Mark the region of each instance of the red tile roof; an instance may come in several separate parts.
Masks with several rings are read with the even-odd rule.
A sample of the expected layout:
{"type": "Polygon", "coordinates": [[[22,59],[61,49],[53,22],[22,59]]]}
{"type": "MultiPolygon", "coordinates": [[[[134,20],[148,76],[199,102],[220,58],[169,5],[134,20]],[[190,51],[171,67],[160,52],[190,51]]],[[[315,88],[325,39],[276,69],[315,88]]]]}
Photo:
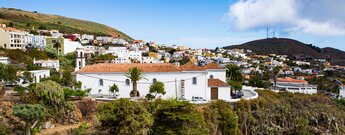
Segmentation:
{"type": "Polygon", "coordinates": [[[185,64],[181,66],[180,65],[181,70],[186,71],[203,71],[204,69],[196,65],[190,61],[185,64]]]}
{"type": "Polygon", "coordinates": [[[288,82],[299,83],[303,83],[308,84],[308,82],[304,80],[299,80],[291,78],[279,78],[278,77],[277,82],[288,82]]]}
{"type": "Polygon", "coordinates": [[[210,63],[202,67],[204,69],[225,69],[221,67],[216,63],[212,62],[213,63],[210,63]]]}
{"type": "Polygon", "coordinates": [[[208,87],[230,87],[230,85],[218,79],[208,79],[208,87]]]}
{"type": "Polygon", "coordinates": [[[170,63],[160,63],[154,64],[150,63],[148,64],[136,63],[124,64],[120,64],[106,63],[108,64],[103,63],[101,64],[96,64],[84,67],[77,72],[128,72],[129,70],[130,69],[136,67],[143,71],[144,72],[180,72],[181,70],[180,68],[170,63]]]}

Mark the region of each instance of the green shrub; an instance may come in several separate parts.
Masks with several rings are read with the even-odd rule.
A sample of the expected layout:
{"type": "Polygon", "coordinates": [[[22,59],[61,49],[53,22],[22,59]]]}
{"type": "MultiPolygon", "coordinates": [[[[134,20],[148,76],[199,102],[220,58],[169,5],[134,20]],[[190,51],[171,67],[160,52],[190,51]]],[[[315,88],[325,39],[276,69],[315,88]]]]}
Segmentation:
{"type": "Polygon", "coordinates": [[[87,123],[84,122],[80,124],[78,128],[74,130],[72,134],[75,135],[84,135],[88,134],[88,130],[89,126],[88,127],[87,123]]]}
{"type": "Polygon", "coordinates": [[[16,86],[13,88],[13,92],[14,90],[17,94],[22,95],[25,93],[26,89],[25,87],[20,86],[16,86]]]}
{"type": "Polygon", "coordinates": [[[154,123],[152,127],[151,131],[153,135],[170,134],[191,134],[200,135],[207,134],[206,126],[205,123],[204,118],[201,112],[197,111],[196,106],[186,101],[170,100],[158,100],[154,102],[159,102],[156,106],[156,110],[154,113],[154,123]]]}
{"type": "Polygon", "coordinates": [[[63,91],[64,91],[64,95],[65,99],[70,99],[72,97],[78,97],[83,98],[81,97],[86,97],[87,95],[86,91],[82,90],[75,90],[68,88],[64,88],[63,91]]]}
{"type": "Polygon", "coordinates": [[[238,117],[237,117],[232,110],[230,105],[222,100],[218,100],[213,102],[207,106],[205,111],[204,112],[204,116],[206,120],[207,126],[209,128],[210,134],[216,134],[231,135],[235,135],[240,134],[240,131],[238,127],[238,117]]]}
{"type": "Polygon", "coordinates": [[[119,99],[113,101],[109,103],[104,104],[99,107],[98,110],[97,116],[101,125],[100,126],[110,134],[117,134],[134,135],[138,135],[147,134],[149,129],[152,125],[152,118],[149,112],[141,105],[136,102],[128,100],[129,99],[119,99]]]}

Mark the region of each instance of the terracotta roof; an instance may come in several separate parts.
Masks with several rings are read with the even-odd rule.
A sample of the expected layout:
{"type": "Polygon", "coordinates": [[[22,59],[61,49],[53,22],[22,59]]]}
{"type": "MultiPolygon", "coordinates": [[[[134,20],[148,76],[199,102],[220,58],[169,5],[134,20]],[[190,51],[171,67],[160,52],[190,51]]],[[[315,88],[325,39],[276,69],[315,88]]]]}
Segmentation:
{"type": "Polygon", "coordinates": [[[203,71],[204,69],[196,65],[190,61],[185,64],[181,66],[180,65],[181,70],[186,71],[203,71]]]}
{"type": "Polygon", "coordinates": [[[218,79],[208,79],[208,87],[230,87],[230,85],[218,79]]]}
{"type": "Polygon", "coordinates": [[[18,29],[10,27],[5,27],[7,28],[3,28],[4,30],[15,31],[21,31],[18,29]]]}
{"type": "Polygon", "coordinates": [[[180,72],[181,70],[180,68],[170,63],[159,63],[151,64],[153,63],[147,64],[139,63],[121,64],[105,63],[101,63],[103,64],[96,64],[84,67],[77,72],[128,72],[129,70],[130,69],[136,67],[143,71],[144,72],[180,72]]]}
{"type": "Polygon", "coordinates": [[[221,67],[216,63],[212,62],[213,63],[210,63],[202,67],[204,69],[225,69],[221,67]]]}
{"type": "Polygon", "coordinates": [[[303,80],[299,80],[291,78],[279,78],[278,77],[277,82],[287,82],[300,83],[309,83],[307,81],[303,80]]]}

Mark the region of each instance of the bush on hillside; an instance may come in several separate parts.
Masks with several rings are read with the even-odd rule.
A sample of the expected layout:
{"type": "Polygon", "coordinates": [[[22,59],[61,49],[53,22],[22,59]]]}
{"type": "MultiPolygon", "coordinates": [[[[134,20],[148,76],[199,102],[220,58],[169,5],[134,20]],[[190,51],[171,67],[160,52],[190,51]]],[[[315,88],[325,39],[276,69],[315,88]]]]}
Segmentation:
{"type": "Polygon", "coordinates": [[[159,102],[155,105],[156,110],[153,113],[154,119],[154,123],[152,127],[151,131],[153,135],[170,134],[193,134],[202,135],[207,134],[206,125],[202,113],[198,111],[195,105],[186,101],[170,100],[157,100],[154,102],[159,102]]]}
{"type": "Polygon", "coordinates": [[[141,105],[136,102],[128,100],[129,99],[119,99],[102,105],[98,108],[99,112],[98,110],[97,116],[101,125],[101,126],[104,130],[108,131],[109,134],[131,134],[135,135],[140,134],[148,134],[149,129],[152,125],[152,118],[149,112],[141,105]]]}
{"type": "Polygon", "coordinates": [[[238,118],[234,112],[233,112],[231,107],[230,104],[222,100],[218,100],[211,103],[205,108],[204,115],[207,125],[210,134],[215,134],[232,135],[236,135],[240,134],[240,131],[238,127],[238,118]]]}

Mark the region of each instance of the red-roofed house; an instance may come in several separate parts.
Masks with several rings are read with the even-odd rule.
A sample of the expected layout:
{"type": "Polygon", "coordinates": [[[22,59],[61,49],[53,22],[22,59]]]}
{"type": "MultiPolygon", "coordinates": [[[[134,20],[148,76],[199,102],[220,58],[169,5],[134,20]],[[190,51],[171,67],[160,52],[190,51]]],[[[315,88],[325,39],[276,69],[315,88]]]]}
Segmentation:
{"type": "MultiPolygon", "coordinates": [[[[289,92],[296,93],[312,94],[316,94],[317,92],[317,85],[312,85],[308,84],[308,81],[295,79],[291,78],[278,78],[276,83],[279,90],[285,90],[289,92]]],[[[272,79],[271,81],[274,86],[274,82],[272,79]]]]}
{"type": "Polygon", "coordinates": [[[105,64],[97,64],[83,67],[76,72],[76,80],[82,82],[82,89],[86,89],[91,88],[90,96],[109,95],[109,86],[116,84],[119,88],[119,97],[126,98],[130,97],[129,93],[132,89],[132,85],[129,79],[124,76],[127,71],[135,66],[144,72],[145,79],[138,81],[138,89],[142,97],[148,94],[150,85],[157,81],[163,82],[165,87],[166,93],[162,98],[176,98],[190,100],[196,97],[208,100],[220,99],[227,100],[231,100],[230,87],[225,80],[225,69],[223,69],[216,64],[209,65],[204,67],[200,67],[190,62],[189,62],[181,66],[176,66],[170,63],[147,63],[115,64],[111,63],[105,64]]]}

